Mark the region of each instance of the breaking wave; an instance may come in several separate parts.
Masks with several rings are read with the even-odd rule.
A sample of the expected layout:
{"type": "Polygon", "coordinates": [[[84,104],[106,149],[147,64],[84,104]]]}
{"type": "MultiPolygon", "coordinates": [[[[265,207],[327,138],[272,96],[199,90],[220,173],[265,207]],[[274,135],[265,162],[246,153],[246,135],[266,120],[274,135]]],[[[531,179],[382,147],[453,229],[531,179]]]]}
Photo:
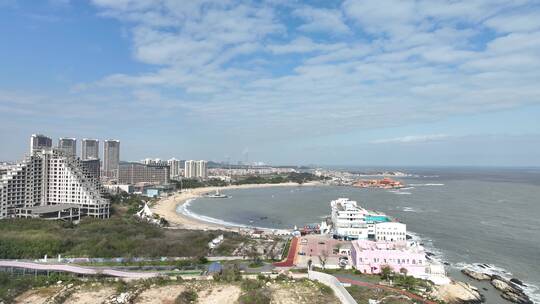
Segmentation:
{"type": "Polygon", "coordinates": [[[419,212],[417,211],[411,207],[403,207],[403,211],[406,212],[419,212]]]}
{"type": "Polygon", "coordinates": [[[189,199],[183,204],[178,206],[176,211],[186,216],[205,222],[221,225],[230,227],[249,228],[251,227],[246,225],[245,225],[237,223],[231,222],[226,221],[211,217],[198,214],[193,212],[194,211],[188,210],[191,205],[191,203],[196,199],[189,199]]]}
{"type": "MultiPolygon", "coordinates": [[[[466,263],[462,262],[454,265],[456,269],[469,269],[478,272],[485,273],[491,275],[497,275],[504,278],[504,279],[509,280],[513,278],[512,273],[501,267],[489,264],[475,263],[466,263]]],[[[535,303],[540,303],[540,289],[538,286],[531,284],[527,282],[523,282],[524,286],[520,286],[523,290],[526,295],[535,303]]]]}

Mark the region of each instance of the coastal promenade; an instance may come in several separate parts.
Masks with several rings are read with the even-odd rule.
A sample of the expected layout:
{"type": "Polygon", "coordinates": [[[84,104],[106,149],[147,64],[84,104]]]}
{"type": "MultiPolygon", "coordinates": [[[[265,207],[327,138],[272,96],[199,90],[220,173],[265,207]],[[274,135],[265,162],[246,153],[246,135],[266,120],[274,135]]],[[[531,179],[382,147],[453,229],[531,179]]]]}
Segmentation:
{"type": "Polygon", "coordinates": [[[298,238],[294,237],[291,241],[287,257],[284,261],[274,263],[273,265],[277,267],[290,267],[294,266],[294,260],[296,255],[298,244],[298,238]]]}
{"type": "Polygon", "coordinates": [[[134,279],[145,279],[159,276],[159,272],[132,272],[122,271],[106,268],[85,267],[61,264],[43,264],[30,262],[16,261],[0,261],[0,267],[9,268],[16,268],[27,269],[35,271],[50,271],[65,272],[83,275],[105,275],[115,277],[134,279]]]}

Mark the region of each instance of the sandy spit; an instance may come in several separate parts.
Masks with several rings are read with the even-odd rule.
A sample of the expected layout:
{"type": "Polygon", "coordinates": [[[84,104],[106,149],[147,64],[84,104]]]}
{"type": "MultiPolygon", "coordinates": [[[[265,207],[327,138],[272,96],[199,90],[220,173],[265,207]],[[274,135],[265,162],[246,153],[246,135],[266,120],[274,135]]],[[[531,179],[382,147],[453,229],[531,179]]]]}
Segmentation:
{"type": "Polygon", "coordinates": [[[216,230],[216,229],[232,231],[239,231],[238,227],[229,226],[220,224],[203,221],[199,219],[182,214],[176,212],[177,208],[188,200],[200,197],[206,194],[215,192],[217,190],[246,189],[256,188],[306,186],[322,185],[319,182],[313,182],[305,183],[301,185],[296,183],[269,184],[258,184],[234,185],[223,187],[208,187],[182,190],[182,192],[177,192],[165,198],[163,198],[150,207],[152,211],[168,221],[173,228],[177,228],[199,230],[216,230]]]}

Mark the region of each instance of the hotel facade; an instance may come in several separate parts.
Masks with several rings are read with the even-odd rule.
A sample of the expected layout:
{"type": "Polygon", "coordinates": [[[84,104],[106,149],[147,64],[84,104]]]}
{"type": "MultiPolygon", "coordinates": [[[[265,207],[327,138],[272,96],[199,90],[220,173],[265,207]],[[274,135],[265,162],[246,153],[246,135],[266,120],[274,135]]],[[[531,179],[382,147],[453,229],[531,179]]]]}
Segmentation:
{"type": "Polygon", "coordinates": [[[33,136],[31,142],[31,154],[22,161],[8,169],[0,178],[0,219],[14,217],[50,217],[55,218],[57,214],[63,218],[66,211],[75,214],[80,214],[98,218],[105,218],[109,217],[110,202],[104,196],[105,192],[98,178],[86,169],[80,160],[67,153],[62,149],[52,148],[47,139],[37,139],[33,136]]]}
{"type": "Polygon", "coordinates": [[[357,240],[352,242],[351,256],[353,265],[355,269],[367,274],[377,274],[381,272],[383,267],[388,266],[394,272],[399,273],[405,271],[409,275],[417,277],[425,277],[429,270],[429,265],[426,259],[426,254],[423,247],[414,242],[408,243],[405,241],[396,242],[382,241],[357,240]]]}
{"type": "Polygon", "coordinates": [[[330,205],[332,210],[330,223],[322,222],[320,229],[322,234],[331,234],[336,238],[348,240],[377,240],[402,241],[406,241],[406,225],[398,222],[392,221],[389,217],[382,213],[370,211],[358,206],[357,202],[346,198],[339,198],[330,202],[330,205]]]}

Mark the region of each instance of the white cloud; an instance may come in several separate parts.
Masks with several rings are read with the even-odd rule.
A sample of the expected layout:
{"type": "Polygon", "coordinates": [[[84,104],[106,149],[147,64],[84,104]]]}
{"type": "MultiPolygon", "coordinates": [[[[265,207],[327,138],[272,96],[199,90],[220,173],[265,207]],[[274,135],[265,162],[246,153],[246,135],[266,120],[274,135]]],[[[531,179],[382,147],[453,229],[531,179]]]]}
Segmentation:
{"type": "Polygon", "coordinates": [[[286,44],[273,44],[266,46],[270,51],[276,54],[302,53],[310,53],[324,51],[331,51],[340,49],[346,47],[346,45],[342,43],[333,44],[317,43],[306,37],[300,37],[293,40],[286,44]]]}
{"type": "Polygon", "coordinates": [[[520,13],[514,13],[506,15],[500,15],[490,18],[484,22],[485,25],[498,31],[503,33],[520,32],[526,32],[535,31],[540,29],[540,10],[533,10],[520,13]]]}
{"type": "Polygon", "coordinates": [[[403,144],[416,143],[422,143],[427,142],[438,141],[443,140],[449,138],[449,136],[444,134],[433,134],[431,135],[412,135],[394,138],[384,139],[382,139],[371,141],[371,143],[376,144],[384,144],[399,143],[403,144]]]}
{"type": "Polygon", "coordinates": [[[235,132],[251,132],[260,136],[294,136],[309,133],[333,133],[377,126],[394,126],[417,122],[434,121],[449,116],[499,110],[540,103],[540,90],[537,85],[540,63],[539,32],[532,26],[521,21],[504,29],[499,27],[505,15],[518,20],[531,16],[519,7],[532,4],[524,0],[510,3],[501,0],[449,1],[418,0],[414,1],[345,1],[341,7],[332,9],[278,2],[220,1],[189,1],[183,3],[165,0],[143,1],[128,0],[118,1],[94,0],[103,17],[119,19],[131,32],[134,59],[152,66],[152,70],[142,73],[115,73],[91,84],[81,84],[81,90],[119,90],[132,97],[135,92],[168,92],[154,97],[160,102],[150,103],[151,95],[145,97],[144,107],[188,110],[190,114],[235,132]],[[257,127],[243,128],[244,124],[257,127]]]}
{"type": "Polygon", "coordinates": [[[307,6],[300,8],[293,11],[293,14],[303,19],[306,22],[302,24],[297,29],[308,32],[320,32],[327,33],[346,34],[351,32],[349,28],[345,23],[344,17],[341,11],[337,9],[322,9],[307,6]]]}

